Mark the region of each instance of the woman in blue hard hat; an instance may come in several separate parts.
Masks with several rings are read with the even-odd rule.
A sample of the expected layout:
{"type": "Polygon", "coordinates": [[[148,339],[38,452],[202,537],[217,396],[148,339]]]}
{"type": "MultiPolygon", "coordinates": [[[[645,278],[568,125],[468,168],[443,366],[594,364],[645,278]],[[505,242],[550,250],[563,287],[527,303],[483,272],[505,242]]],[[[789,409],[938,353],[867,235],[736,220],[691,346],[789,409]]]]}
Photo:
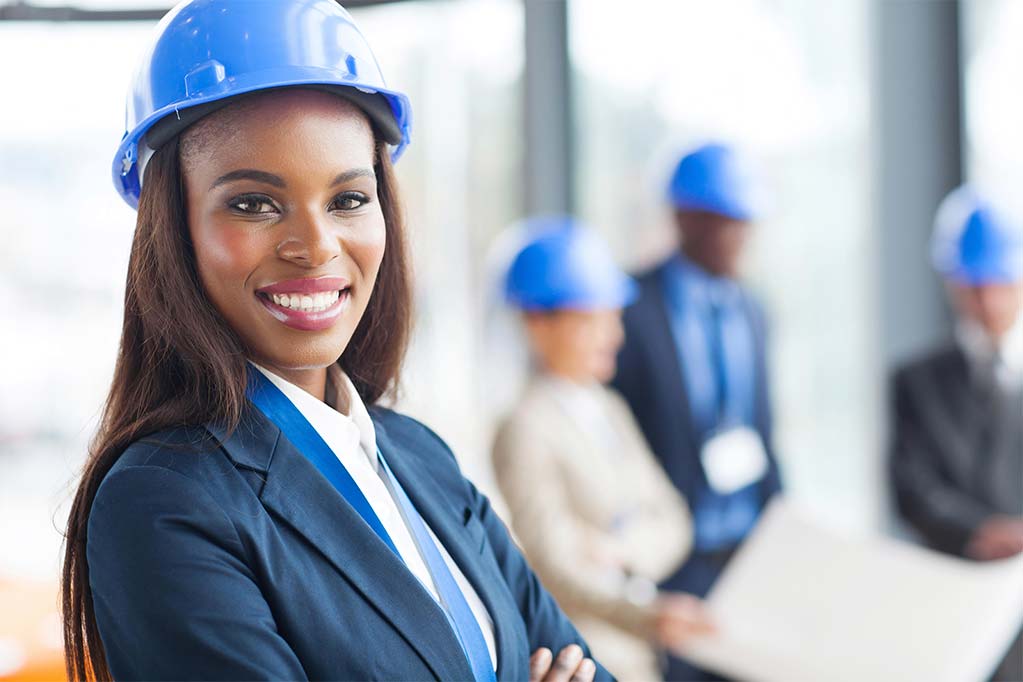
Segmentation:
{"type": "MultiPolygon", "coordinates": [[[[898,369],[894,376],[889,469],[899,513],[933,549],[981,561],[1003,559],[1023,552],[1023,296],[1023,229],[976,189],[965,185],[949,195],[938,210],[932,245],[933,265],[944,281],[957,318],[954,340],[898,369]]],[[[994,679],[1023,680],[1023,644],[1019,638],[994,679]]]]}
{"type": "Polygon", "coordinates": [[[128,269],[123,330],[113,383],[68,522],[63,604],[69,678],[186,679],[588,680],[610,676],[590,659],[583,640],[533,574],[483,496],[462,476],[447,446],[424,425],[374,404],[396,385],[410,325],[410,282],[398,193],[391,164],[409,141],[408,99],[386,87],[372,53],[347,12],[331,0],[193,0],[168,13],[138,71],[128,103],[127,130],[114,160],[114,185],[139,214],[128,269]]]}
{"type": "Polygon", "coordinates": [[[681,593],[658,592],[656,584],[679,568],[692,542],[688,508],[652,455],[622,398],[604,386],[615,373],[615,358],[622,341],[621,309],[634,298],[636,285],[615,264],[607,248],[591,230],[570,218],[552,217],[529,220],[523,228],[527,236],[506,274],[507,301],[521,311],[536,370],[514,409],[499,427],[492,452],[496,476],[512,515],[512,524],[531,564],[610,671],[621,680],[662,680],[658,650],[663,646],[677,651],[690,637],[713,630],[697,598],[681,593]]]}

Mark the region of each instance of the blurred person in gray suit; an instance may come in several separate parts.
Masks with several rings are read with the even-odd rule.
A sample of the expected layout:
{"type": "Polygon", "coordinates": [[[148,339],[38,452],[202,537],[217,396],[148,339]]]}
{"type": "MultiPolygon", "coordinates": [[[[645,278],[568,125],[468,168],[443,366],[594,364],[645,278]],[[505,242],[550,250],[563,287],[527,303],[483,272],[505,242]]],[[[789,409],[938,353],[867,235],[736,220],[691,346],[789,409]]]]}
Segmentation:
{"type": "MultiPolygon", "coordinates": [[[[1023,552],[1023,231],[974,188],[964,186],[951,193],[938,209],[932,245],[933,266],[944,279],[957,319],[954,339],[937,350],[898,369],[894,376],[889,468],[899,514],[933,549],[980,561],[1003,559],[1023,552]]],[[[1023,681],[1023,648],[1019,637],[993,679],[1023,681]]]]}
{"type": "Polygon", "coordinates": [[[604,385],[615,372],[615,356],[623,340],[621,309],[635,297],[636,284],[617,267],[605,244],[588,228],[567,217],[534,218],[525,224],[524,239],[504,279],[507,301],[521,311],[536,368],[516,406],[499,428],[492,451],[496,477],[512,514],[512,526],[539,577],[580,630],[605,666],[620,680],[662,680],[660,648],[678,648],[690,637],[713,631],[698,598],[681,592],[658,592],[656,584],[679,568],[691,546],[692,528],[687,506],[651,453],[624,400],[604,385]]]}

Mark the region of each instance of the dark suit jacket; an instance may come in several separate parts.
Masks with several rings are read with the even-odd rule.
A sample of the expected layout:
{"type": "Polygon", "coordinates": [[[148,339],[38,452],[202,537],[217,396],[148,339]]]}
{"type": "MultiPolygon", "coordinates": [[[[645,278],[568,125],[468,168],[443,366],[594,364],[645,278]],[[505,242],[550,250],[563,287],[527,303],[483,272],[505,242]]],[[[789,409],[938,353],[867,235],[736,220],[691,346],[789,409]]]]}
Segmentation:
{"type": "MultiPolygon", "coordinates": [[[[613,384],[628,402],[651,448],[678,489],[692,503],[708,485],[699,459],[701,436],[692,420],[683,373],[668,316],[668,309],[662,284],[664,264],[638,277],[640,294],[636,302],[624,311],[625,343],[618,357],[618,369],[613,384]]],[[[763,314],[749,296],[745,296],[756,349],[755,412],[754,427],[763,439],[769,458],[769,471],[758,485],[764,502],[782,487],[773,446],[770,407],[766,378],[765,327],[763,314]]]]}
{"type": "MultiPolygon", "coordinates": [[[[89,520],[87,553],[96,618],[115,679],[471,680],[472,673],[444,613],[422,585],[320,473],[261,412],[249,408],[240,427],[230,436],[215,426],[164,431],[130,445],[105,478],[97,494],[89,520]]],[[[436,435],[414,420],[383,409],[371,409],[380,449],[412,501],[477,591],[494,621],[500,680],[527,680],[529,654],[542,645],[557,651],[571,643],[586,645],[527,565],[485,497],[463,478],[450,450],[436,435]]],[[[597,679],[611,679],[603,668],[598,668],[597,679]]]]}
{"type": "Polygon", "coordinates": [[[957,346],[951,345],[897,370],[891,388],[891,442],[889,452],[889,471],[899,512],[934,549],[960,555],[974,529],[991,514],[1023,515],[1023,395],[1001,395],[979,389],[971,379],[967,358],[957,346]]]}

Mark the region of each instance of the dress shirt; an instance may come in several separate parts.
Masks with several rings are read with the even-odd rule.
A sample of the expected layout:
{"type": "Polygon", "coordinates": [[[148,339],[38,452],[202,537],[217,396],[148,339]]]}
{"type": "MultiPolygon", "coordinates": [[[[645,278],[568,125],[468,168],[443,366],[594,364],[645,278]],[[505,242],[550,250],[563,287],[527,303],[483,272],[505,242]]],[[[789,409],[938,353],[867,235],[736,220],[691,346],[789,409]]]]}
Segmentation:
{"type": "Polygon", "coordinates": [[[1017,391],[1023,388],[1023,314],[1020,314],[1014,324],[998,342],[994,343],[986,332],[979,324],[968,318],[961,318],[956,327],[956,339],[968,359],[973,377],[983,383],[989,381],[992,375],[1001,389],[1007,392],[1017,391]]]}
{"type": "MultiPolygon", "coordinates": [[[[716,429],[731,425],[753,426],[755,411],[755,381],[763,379],[756,377],[755,339],[743,293],[738,283],[730,279],[713,276],[680,254],[664,269],[664,282],[669,320],[685,383],[691,419],[702,442],[708,439],[716,429]],[[719,356],[724,367],[716,367],[719,356]]],[[[690,501],[694,519],[694,546],[697,551],[713,551],[731,546],[742,540],[756,522],[760,511],[760,495],[755,483],[728,495],[720,495],[706,486],[690,501]]]]}
{"type": "MultiPolygon", "coordinates": [[[[261,366],[251,363],[289,399],[324,440],[358,486],[391,539],[405,564],[439,604],[443,605],[426,564],[401,513],[398,501],[392,496],[385,480],[386,474],[379,465],[374,426],[369,414],[352,382],[336,364],[328,367],[328,383],[332,386],[338,399],[333,407],[317,399],[304,390],[261,366]],[[346,415],[340,408],[346,403],[349,409],[346,415]]],[[[478,594],[424,519],[424,524],[464,596],[484,636],[493,666],[497,667],[496,646],[492,619],[478,594]]]]}

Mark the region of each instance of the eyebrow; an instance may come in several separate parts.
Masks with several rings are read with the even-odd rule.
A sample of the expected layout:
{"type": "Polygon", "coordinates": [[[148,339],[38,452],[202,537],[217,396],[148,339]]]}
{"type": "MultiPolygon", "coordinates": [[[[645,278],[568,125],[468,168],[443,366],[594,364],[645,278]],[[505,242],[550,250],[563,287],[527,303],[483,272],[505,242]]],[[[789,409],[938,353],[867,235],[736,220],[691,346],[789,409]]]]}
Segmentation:
{"type": "Polygon", "coordinates": [[[361,177],[376,177],[374,170],[367,168],[357,168],[342,173],[336,176],[332,181],[330,185],[332,187],[342,184],[361,177]]]}
{"type": "MultiPolygon", "coordinates": [[[[227,183],[239,180],[251,180],[273,186],[282,189],[286,188],[286,183],[282,178],[274,174],[253,169],[240,169],[226,173],[213,182],[210,189],[214,188],[227,183]]],[[[339,185],[361,177],[375,177],[375,172],[368,168],[357,168],[339,174],[330,183],[331,187],[339,185]]]]}
{"type": "Polygon", "coordinates": [[[278,176],[267,172],[251,169],[240,169],[226,173],[213,182],[210,189],[212,189],[224,184],[238,180],[252,180],[273,186],[282,189],[286,187],[284,180],[278,176]]]}

